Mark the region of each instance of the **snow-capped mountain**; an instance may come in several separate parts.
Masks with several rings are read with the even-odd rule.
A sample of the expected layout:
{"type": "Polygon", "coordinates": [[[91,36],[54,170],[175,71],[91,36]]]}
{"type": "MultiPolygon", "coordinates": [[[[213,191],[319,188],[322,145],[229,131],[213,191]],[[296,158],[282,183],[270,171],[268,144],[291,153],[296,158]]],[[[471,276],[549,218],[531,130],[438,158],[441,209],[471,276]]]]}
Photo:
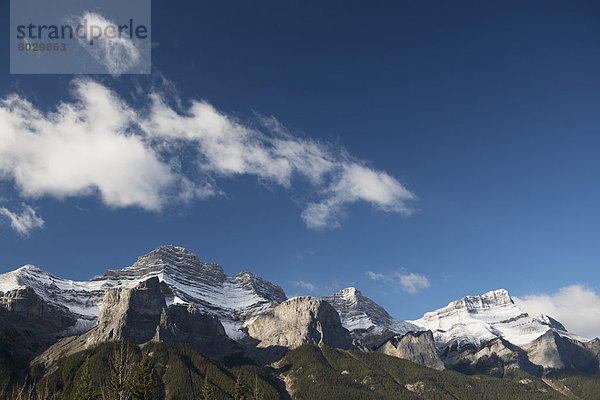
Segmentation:
{"type": "MultiPolygon", "coordinates": [[[[244,337],[243,327],[257,316],[287,299],[283,289],[246,270],[233,277],[226,275],[218,264],[201,262],[196,255],[181,247],[162,246],[139,258],[132,266],[119,270],[107,270],[102,277],[83,282],[60,279],[30,264],[0,276],[0,293],[20,287],[30,287],[47,303],[68,308],[79,321],[70,329],[70,333],[79,333],[94,326],[100,313],[105,292],[110,288],[117,287],[131,288],[152,277],[156,277],[170,288],[165,294],[167,304],[193,304],[201,311],[218,317],[230,338],[237,339],[244,337]]],[[[518,308],[505,290],[492,291],[482,295],[465,297],[413,321],[404,321],[393,318],[383,308],[354,288],[348,288],[323,298],[339,313],[343,326],[350,331],[353,337],[367,342],[397,334],[401,335],[411,331],[432,330],[438,349],[455,343],[459,346],[470,344],[479,345],[500,336],[516,346],[528,343],[552,329],[564,336],[582,339],[567,332],[560,323],[547,316],[532,317],[518,308]]]]}
{"type": "Polygon", "coordinates": [[[322,298],[332,305],[340,315],[342,325],[351,332],[352,336],[359,339],[366,340],[392,334],[404,334],[410,331],[415,331],[422,330],[415,325],[408,322],[396,319],[390,316],[388,312],[382,307],[353,287],[350,287],[328,296],[322,298]]]}
{"type": "Polygon", "coordinates": [[[0,320],[0,345],[18,347],[29,340],[24,357],[40,354],[37,361],[48,363],[60,357],[116,337],[142,344],[152,340],[189,342],[206,352],[223,355],[242,350],[264,361],[280,353],[281,348],[289,348],[304,343],[335,343],[337,347],[366,349],[411,360],[435,368],[465,368],[475,373],[502,374],[512,368],[520,368],[535,374],[563,367],[595,372],[599,371],[597,341],[588,341],[569,332],[557,321],[548,316],[532,317],[517,307],[506,290],[496,290],[481,295],[465,297],[413,321],[396,320],[383,308],[354,288],[348,288],[320,299],[301,297],[289,300],[281,288],[246,270],[233,277],[226,275],[218,264],[201,262],[196,255],[181,247],[162,246],[138,259],[133,265],[119,270],[106,270],[103,276],[84,282],[61,279],[30,265],[0,275],[0,320]],[[10,329],[17,336],[1,336],[2,329],[10,329]],[[278,351],[265,349],[274,346],[278,351]]]}
{"type": "Polygon", "coordinates": [[[139,258],[132,266],[119,270],[106,270],[103,277],[84,282],[79,282],[58,278],[34,266],[28,265],[11,272],[0,275],[0,291],[4,292],[24,286],[31,287],[42,299],[50,304],[67,307],[78,319],[77,325],[72,328],[72,333],[78,333],[86,330],[95,325],[100,312],[104,295],[109,288],[116,287],[132,288],[152,277],[156,277],[167,285],[170,290],[166,295],[167,304],[193,304],[201,311],[218,317],[230,337],[235,339],[245,336],[241,329],[244,322],[270,309],[275,304],[287,300],[284,291],[279,287],[246,270],[233,277],[226,275],[218,264],[201,262],[198,257],[184,248],[171,246],[162,246],[139,258]]]}
{"type": "Polygon", "coordinates": [[[469,344],[478,346],[491,340],[500,337],[515,345],[523,345],[536,339],[551,329],[564,336],[573,337],[579,340],[585,340],[568,333],[560,323],[549,317],[544,315],[538,318],[532,317],[517,307],[506,290],[502,289],[475,296],[468,296],[450,303],[446,306],[435,311],[426,313],[422,318],[409,322],[423,329],[432,331],[438,348],[446,347],[455,343],[459,347],[469,344]]]}

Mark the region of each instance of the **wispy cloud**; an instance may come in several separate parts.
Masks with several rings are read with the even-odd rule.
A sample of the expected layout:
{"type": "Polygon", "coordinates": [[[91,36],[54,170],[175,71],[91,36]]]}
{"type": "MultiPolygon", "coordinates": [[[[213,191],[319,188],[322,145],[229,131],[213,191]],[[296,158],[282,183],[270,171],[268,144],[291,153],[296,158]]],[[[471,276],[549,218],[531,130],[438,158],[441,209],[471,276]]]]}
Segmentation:
{"type": "Polygon", "coordinates": [[[23,237],[28,237],[33,229],[42,228],[45,223],[41,217],[37,215],[35,210],[30,206],[23,204],[21,213],[13,212],[5,207],[0,207],[0,216],[2,216],[9,221],[12,228],[23,237]]]}
{"type": "Polygon", "coordinates": [[[410,294],[415,294],[419,291],[430,287],[430,283],[427,277],[423,275],[414,273],[404,273],[396,271],[385,274],[371,271],[370,270],[365,273],[369,278],[376,281],[380,281],[390,286],[398,288],[410,294]]]}
{"type": "Polygon", "coordinates": [[[253,176],[261,182],[277,185],[286,189],[302,187],[306,200],[301,216],[309,229],[325,229],[339,226],[350,204],[360,202],[366,203],[381,211],[409,215],[412,211],[410,204],[417,197],[393,177],[351,156],[341,147],[290,134],[275,118],[259,118],[258,126],[249,126],[217,110],[207,102],[192,100],[186,108],[158,91],[151,92],[144,106],[134,107],[103,84],[87,79],[75,79],[72,84],[74,101],[60,103],[54,111],[44,112],[16,93],[0,100],[0,179],[15,183],[22,196],[28,198],[51,196],[61,198],[86,195],[98,195],[110,208],[135,206],[158,211],[175,201],[188,202],[222,194],[217,184],[220,179],[237,176],[253,176]]]}
{"type": "Polygon", "coordinates": [[[308,257],[314,256],[315,254],[316,253],[312,250],[308,249],[309,250],[298,251],[296,252],[294,257],[295,261],[303,261],[308,257]]]}
{"type": "Polygon", "coordinates": [[[311,283],[300,280],[298,281],[293,282],[294,286],[307,290],[314,293],[315,292],[318,290],[318,286],[315,285],[311,283]]]}
{"type": "Polygon", "coordinates": [[[373,280],[386,280],[386,276],[385,275],[381,273],[377,273],[372,271],[368,271],[367,270],[366,275],[373,280]]]}
{"type": "Polygon", "coordinates": [[[302,279],[290,282],[290,290],[288,294],[292,296],[291,297],[304,295],[321,296],[329,295],[346,287],[355,286],[355,283],[350,281],[344,281],[336,280],[329,282],[317,282],[302,280],[302,279]]]}
{"type": "Polygon", "coordinates": [[[533,316],[544,314],[548,315],[562,323],[569,331],[589,338],[600,337],[600,294],[593,290],[580,285],[571,285],[560,289],[556,292],[551,294],[534,294],[521,297],[512,297],[518,307],[533,316]]]}

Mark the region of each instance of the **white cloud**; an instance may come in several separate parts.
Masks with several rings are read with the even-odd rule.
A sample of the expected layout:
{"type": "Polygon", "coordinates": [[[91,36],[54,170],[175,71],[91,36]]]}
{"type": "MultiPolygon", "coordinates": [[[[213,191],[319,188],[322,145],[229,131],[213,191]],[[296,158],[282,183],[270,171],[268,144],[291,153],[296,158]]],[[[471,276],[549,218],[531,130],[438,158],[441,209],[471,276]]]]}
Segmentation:
{"type": "Polygon", "coordinates": [[[22,212],[19,214],[11,211],[4,207],[0,207],[0,216],[4,216],[10,223],[12,228],[22,236],[25,237],[29,237],[30,231],[36,228],[43,228],[45,221],[37,215],[35,210],[30,206],[24,204],[22,212]]]}
{"type": "Polygon", "coordinates": [[[358,163],[346,162],[341,166],[341,171],[328,188],[325,199],[320,202],[311,202],[302,213],[302,217],[308,227],[315,229],[321,229],[339,225],[339,221],[343,218],[346,204],[364,201],[383,211],[400,213],[408,216],[414,211],[407,203],[416,199],[415,195],[409,191],[395,179],[384,172],[374,170],[358,163]]]}
{"type": "Polygon", "coordinates": [[[60,104],[55,113],[43,113],[23,98],[13,95],[0,102],[0,176],[13,180],[24,196],[36,198],[46,195],[62,198],[87,194],[98,193],[107,205],[115,207],[138,206],[150,210],[159,210],[176,187],[178,191],[189,190],[184,179],[150,147],[143,137],[128,133],[136,117],[135,112],[106,87],[89,80],[75,80],[74,93],[78,102],[60,104]]]}
{"type": "Polygon", "coordinates": [[[374,272],[369,270],[365,273],[370,279],[383,282],[390,286],[399,288],[410,294],[415,294],[420,290],[425,289],[430,287],[430,283],[427,277],[421,274],[409,273],[393,272],[386,274],[374,272]]]}
{"type": "Polygon", "coordinates": [[[125,73],[137,64],[142,58],[138,47],[128,35],[118,35],[118,31],[117,24],[96,13],[86,11],[83,15],[70,21],[71,25],[75,27],[86,24],[87,28],[84,35],[77,37],[79,43],[97,62],[105,66],[109,72],[114,75],[119,75],[125,73]]]}
{"type": "Polygon", "coordinates": [[[529,295],[519,298],[513,297],[516,305],[524,311],[534,316],[542,314],[546,314],[562,323],[568,330],[576,334],[589,338],[600,337],[600,295],[591,289],[578,285],[573,285],[559,289],[556,293],[550,294],[541,294],[529,295]]]}
{"type": "Polygon", "coordinates": [[[430,287],[430,283],[427,277],[418,274],[412,273],[404,274],[398,275],[401,287],[403,288],[403,290],[410,294],[414,294],[423,289],[430,287]]]}
{"type": "Polygon", "coordinates": [[[247,126],[219,111],[205,101],[191,101],[188,108],[172,107],[165,96],[155,92],[149,95],[149,106],[133,107],[104,85],[88,79],[73,80],[73,102],[60,102],[55,111],[43,112],[15,93],[0,101],[0,179],[13,181],[23,196],[29,198],[51,196],[60,198],[85,195],[99,195],[105,204],[112,207],[136,206],[149,210],[160,210],[175,200],[185,202],[221,194],[216,184],[219,179],[241,175],[254,176],[261,182],[292,188],[298,183],[310,188],[302,218],[310,229],[324,229],[338,226],[351,203],[364,202],[381,211],[410,214],[409,202],[415,200],[415,196],[391,176],[368,166],[329,144],[292,135],[274,118],[260,118],[262,129],[247,126]]]}

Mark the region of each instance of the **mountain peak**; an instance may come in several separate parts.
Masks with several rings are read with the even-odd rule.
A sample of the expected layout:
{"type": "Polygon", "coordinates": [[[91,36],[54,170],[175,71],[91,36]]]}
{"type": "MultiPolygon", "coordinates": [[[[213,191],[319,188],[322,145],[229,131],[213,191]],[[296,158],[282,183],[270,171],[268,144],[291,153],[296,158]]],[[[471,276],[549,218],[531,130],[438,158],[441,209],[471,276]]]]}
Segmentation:
{"type": "Polygon", "coordinates": [[[169,256],[167,257],[177,256],[181,257],[188,256],[196,256],[192,252],[183,247],[172,245],[161,245],[156,248],[147,254],[146,256],[152,255],[169,256]]]}
{"type": "Polygon", "coordinates": [[[257,276],[257,275],[253,273],[248,269],[245,269],[236,274],[236,277],[240,278],[249,277],[249,278],[252,277],[257,276]]]}
{"type": "Polygon", "coordinates": [[[462,305],[469,310],[473,310],[481,308],[487,308],[508,305],[514,305],[513,301],[506,289],[496,289],[480,295],[470,296],[466,296],[459,300],[449,303],[447,307],[458,307],[462,305]]]}
{"type": "Polygon", "coordinates": [[[16,270],[18,272],[22,272],[29,271],[38,273],[41,272],[46,272],[34,265],[30,264],[26,264],[16,270]]]}
{"type": "Polygon", "coordinates": [[[553,318],[545,314],[540,314],[538,318],[536,318],[542,322],[542,323],[546,324],[551,328],[552,328],[563,331],[567,331],[563,324],[553,318]]]}
{"type": "Polygon", "coordinates": [[[246,269],[236,275],[235,279],[241,281],[243,286],[244,287],[254,292],[261,297],[273,299],[279,303],[286,301],[287,297],[285,293],[281,287],[272,283],[253,273],[250,270],[246,269]]]}
{"type": "Polygon", "coordinates": [[[211,277],[216,281],[222,282],[226,276],[221,266],[215,263],[207,263],[203,262],[193,253],[185,248],[171,245],[163,245],[140,257],[137,260],[132,266],[124,268],[120,270],[106,270],[104,274],[104,278],[124,278],[137,277],[150,274],[158,275],[162,274],[173,275],[183,274],[184,276],[189,274],[206,275],[211,277]]]}
{"type": "Polygon", "coordinates": [[[31,264],[27,264],[15,270],[1,274],[0,275],[0,292],[6,292],[13,289],[24,286],[31,286],[32,281],[40,280],[52,282],[55,278],[47,272],[31,264]]]}
{"type": "Polygon", "coordinates": [[[347,288],[346,288],[337,293],[343,297],[348,298],[362,296],[362,294],[359,290],[354,287],[349,287],[347,288]]]}
{"type": "Polygon", "coordinates": [[[181,264],[183,263],[196,265],[202,263],[194,253],[182,247],[167,245],[160,246],[148,253],[139,257],[132,267],[139,266],[145,266],[149,264],[181,264]]]}

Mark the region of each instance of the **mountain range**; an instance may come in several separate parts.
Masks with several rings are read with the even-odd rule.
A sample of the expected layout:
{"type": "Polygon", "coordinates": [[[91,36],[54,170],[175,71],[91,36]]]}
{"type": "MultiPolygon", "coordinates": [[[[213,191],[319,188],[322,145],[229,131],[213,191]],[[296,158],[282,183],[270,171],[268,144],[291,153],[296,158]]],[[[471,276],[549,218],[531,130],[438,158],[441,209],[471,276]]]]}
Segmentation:
{"type": "Polygon", "coordinates": [[[225,274],[218,264],[201,262],[196,255],[181,247],[162,246],[138,259],[133,265],[120,270],[106,270],[103,276],[84,282],[61,279],[30,264],[0,275],[0,354],[8,354],[6,360],[22,365],[42,366],[49,371],[60,359],[117,339],[140,345],[151,343],[188,343],[202,353],[220,360],[239,354],[261,365],[275,365],[290,351],[311,344],[347,351],[379,353],[413,362],[437,370],[453,370],[468,374],[482,374],[503,377],[519,371],[544,379],[557,371],[571,370],[590,375],[599,373],[600,339],[589,340],[567,331],[561,323],[546,315],[531,316],[517,307],[506,290],[502,289],[457,300],[416,320],[406,321],[393,318],[386,310],[352,287],[322,298],[306,296],[288,298],[281,288],[246,270],[233,277],[225,274]]]}

